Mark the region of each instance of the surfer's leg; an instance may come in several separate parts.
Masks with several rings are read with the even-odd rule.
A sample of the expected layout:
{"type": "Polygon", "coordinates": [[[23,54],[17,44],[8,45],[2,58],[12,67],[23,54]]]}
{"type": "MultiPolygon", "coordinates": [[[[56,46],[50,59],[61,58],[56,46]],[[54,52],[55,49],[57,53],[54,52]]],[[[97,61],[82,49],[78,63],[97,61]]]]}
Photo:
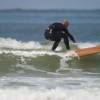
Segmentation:
{"type": "Polygon", "coordinates": [[[70,49],[69,42],[68,38],[67,37],[65,38],[64,36],[64,41],[65,45],[68,50],[70,49]]]}
{"type": "Polygon", "coordinates": [[[53,45],[52,50],[55,51],[55,49],[56,49],[58,45],[61,40],[62,39],[59,39],[55,41],[53,45]]]}

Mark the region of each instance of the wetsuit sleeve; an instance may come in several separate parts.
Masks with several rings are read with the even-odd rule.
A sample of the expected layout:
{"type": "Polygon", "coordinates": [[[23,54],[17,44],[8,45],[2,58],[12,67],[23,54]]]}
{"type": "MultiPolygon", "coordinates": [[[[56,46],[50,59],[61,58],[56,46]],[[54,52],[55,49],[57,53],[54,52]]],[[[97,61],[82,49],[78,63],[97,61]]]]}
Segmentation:
{"type": "Polygon", "coordinates": [[[75,38],[67,31],[69,30],[65,30],[65,31],[70,39],[75,43],[76,43],[75,38]]]}
{"type": "Polygon", "coordinates": [[[75,43],[76,43],[75,39],[69,32],[68,34],[69,38],[75,43]]]}

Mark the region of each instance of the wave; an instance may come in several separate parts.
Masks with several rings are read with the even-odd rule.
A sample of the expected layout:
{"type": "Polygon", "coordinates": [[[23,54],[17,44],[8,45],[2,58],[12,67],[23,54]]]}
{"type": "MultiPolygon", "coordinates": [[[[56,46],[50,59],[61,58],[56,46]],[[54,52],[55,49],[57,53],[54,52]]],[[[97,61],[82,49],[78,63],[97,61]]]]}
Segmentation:
{"type": "Polygon", "coordinates": [[[98,45],[100,45],[100,43],[98,42],[84,42],[86,43],[79,42],[81,43],[77,43],[78,48],[85,48],[94,47],[98,45]]]}
{"type": "Polygon", "coordinates": [[[16,39],[8,38],[0,38],[0,48],[4,48],[15,49],[39,49],[43,47],[39,44],[39,42],[30,41],[28,42],[17,41],[16,39]]]}
{"type": "MultiPolygon", "coordinates": [[[[33,57],[31,58],[35,57],[48,55],[53,56],[54,56],[54,55],[65,59],[68,60],[73,59],[69,56],[73,54],[73,51],[71,51],[67,53],[68,52],[64,50],[63,52],[63,47],[61,45],[57,48],[57,52],[55,52],[51,51],[51,44],[48,43],[44,44],[34,41],[25,42],[19,41],[15,40],[17,39],[7,38],[1,38],[0,36],[0,52],[1,56],[3,54],[9,55],[8,54],[21,57],[33,57]]],[[[99,45],[99,42],[93,42],[95,43],[89,42],[84,42],[86,43],[81,42],[79,43],[71,44],[72,47],[74,47],[74,49],[77,48],[84,48],[93,47],[99,45]]]]}
{"type": "MultiPolygon", "coordinates": [[[[27,50],[34,49],[32,50],[37,49],[45,49],[43,50],[48,49],[46,50],[50,49],[51,46],[49,45],[51,44],[43,45],[37,41],[32,41],[24,42],[15,40],[17,39],[9,38],[4,38],[0,37],[0,48],[16,49],[27,50]]],[[[86,42],[82,43],[84,42],[80,42],[75,44],[73,44],[80,48],[92,47],[100,44],[100,42],[86,42]]],[[[62,49],[61,46],[58,50],[58,51],[62,49]]]]}
{"type": "MultiPolygon", "coordinates": [[[[73,53],[71,52],[63,51],[63,49],[61,45],[57,48],[59,50],[56,52],[54,52],[50,50],[51,48],[49,43],[45,43],[43,44],[35,41],[31,41],[27,42],[17,41],[16,39],[8,38],[0,38],[0,59],[4,59],[0,61],[2,62],[0,63],[7,63],[7,66],[6,67],[10,65],[10,67],[13,63],[16,67],[16,64],[20,64],[20,63],[28,65],[28,63],[30,63],[34,65],[33,62],[36,63],[37,66],[41,66],[41,65],[44,66],[45,64],[45,67],[48,66],[52,68],[53,67],[55,67],[56,72],[58,72],[62,70],[73,70],[73,67],[72,69],[68,67],[69,68],[66,68],[67,64],[69,66],[68,62],[65,61],[69,61],[73,59],[74,58],[69,56],[73,53]],[[59,68],[59,69],[56,68],[56,65],[60,67],[59,68]],[[39,60],[40,65],[39,65],[37,61],[39,60]],[[51,62],[49,62],[49,59],[51,59],[51,62]],[[61,65],[57,65],[59,62],[60,64],[61,65]],[[9,57],[10,59],[10,60],[8,59],[9,57]],[[67,52],[67,56],[66,54],[67,52]],[[29,60],[30,58],[30,62],[29,60]]],[[[81,66],[83,64],[84,67],[86,63],[87,64],[91,65],[91,63],[89,63],[93,58],[96,64],[97,65],[98,65],[99,57],[100,54],[96,54],[98,55],[91,57],[85,59],[87,60],[83,59],[82,58],[80,62],[76,62],[72,65],[78,66],[77,65],[81,66]],[[84,62],[84,63],[82,62],[83,60],[84,62]]],[[[89,42],[84,42],[86,43],[81,42],[79,43],[71,44],[71,47],[75,48],[74,49],[78,47],[79,48],[84,48],[93,47],[100,44],[98,43],[100,42],[93,42],[95,43],[89,42]]],[[[81,70],[82,69],[78,68],[74,70],[75,72],[75,70],[80,72],[81,70]]],[[[3,66],[2,64],[1,66],[3,66]]]]}
{"type": "Polygon", "coordinates": [[[0,100],[40,100],[41,97],[41,100],[77,100],[78,97],[78,100],[99,100],[100,98],[100,89],[96,88],[92,89],[92,88],[87,89],[89,88],[79,89],[70,89],[58,88],[60,87],[53,89],[35,89],[24,87],[20,88],[12,89],[7,88],[9,89],[0,89],[0,100]]]}

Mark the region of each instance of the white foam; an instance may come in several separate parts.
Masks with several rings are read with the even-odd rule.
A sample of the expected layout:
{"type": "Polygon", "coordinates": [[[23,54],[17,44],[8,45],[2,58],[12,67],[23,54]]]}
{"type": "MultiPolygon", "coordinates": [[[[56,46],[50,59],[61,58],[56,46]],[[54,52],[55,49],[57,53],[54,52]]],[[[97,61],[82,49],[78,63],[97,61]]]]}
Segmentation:
{"type": "Polygon", "coordinates": [[[56,53],[52,51],[36,50],[29,50],[31,51],[24,50],[20,51],[22,50],[9,50],[1,49],[0,52],[0,54],[12,54],[16,56],[20,56],[29,57],[34,57],[46,55],[56,55],[60,57],[63,57],[64,55],[64,53],[56,53]]]}
{"type": "Polygon", "coordinates": [[[5,88],[7,89],[0,89],[0,100],[100,100],[100,89],[96,88],[92,89],[94,88],[76,89],[69,89],[63,88],[47,89],[44,88],[40,89],[35,89],[24,87],[20,87],[22,88],[9,89],[5,88]]]}
{"type": "Polygon", "coordinates": [[[73,50],[69,50],[71,51],[66,52],[65,56],[68,57],[78,57],[79,58],[77,53],[73,50]]]}
{"type": "MultiPolygon", "coordinates": [[[[15,40],[17,39],[8,38],[4,38],[0,37],[0,48],[6,48],[19,49],[40,49],[44,47],[38,42],[34,41],[24,42],[15,40]]],[[[74,45],[76,45],[80,48],[94,47],[95,46],[100,44],[100,43],[94,42],[96,43],[88,42],[84,42],[86,43],[81,42],[79,43],[74,43],[74,45]]],[[[58,46],[56,50],[59,51],[63,49],[59,46],[59,48],[58,46]]],[[[46,48],[49,49],[51,48],[50,45],[47,47],[46,48]]],[[[45,45],[44,48],[45,49],[45,45]]]]}
{"type": "MultiPolygon", "coordinates": [[[[38,42],[32,41],[27,42],[17,41],[16,39],[8,38],[1,38],[0,36],[0,54],[6,53],[4,54],[9,54],[9,53],[17,56],[32,57],[42,56],[47,54],[48,55],[55,55],[65,58],[63,57],[67,57],[68,61],[70,58],[71,57],[78,57],[78,56],[73,50],[69,52],[57,53],[57,52],[55,53],[51,51],[48,51],[52,48],[51,47],[50,45],[42,45],[38,42]]],[[[78,43],[74,44],[76,45],[80,48],[84,48],[91,47],[98,45],[100,43],[91,43],[88,42],[84,43],[78,43]]],[[[59,51],[63,49],[59,46],[56,50],[59,51]]]]}
{"type": "Polygon", "coordinates": [[[27,42],[17,41],[16,39],[8,38],[1,38],[0,36],[0,48],[5,48],[18,49],[38,49],[42,48],[41,44],[39,42],[31,41],[27,42]]]}
{"type": "Polygon", "coordinates": [[[82,70],[80,69],[76,69],[70,68],[69,64],[67,63],[69,62],[65,62],[70,60],[70,58],[66,59],[62,58],[61,60],[60,58],[60,68],[59,68],[55,71],[58,72],[64,70],[70,71],[75,73],[76,72],[82,72],[82,70]]]}
{"type": "Polygon", "coordinates": [[[89,42],[82,43],[81,41],[81,43],[77,43],[78,48],[83,48],[94,47],[98,45],[100,44],[96,42],[95,43],[89,42]]]}

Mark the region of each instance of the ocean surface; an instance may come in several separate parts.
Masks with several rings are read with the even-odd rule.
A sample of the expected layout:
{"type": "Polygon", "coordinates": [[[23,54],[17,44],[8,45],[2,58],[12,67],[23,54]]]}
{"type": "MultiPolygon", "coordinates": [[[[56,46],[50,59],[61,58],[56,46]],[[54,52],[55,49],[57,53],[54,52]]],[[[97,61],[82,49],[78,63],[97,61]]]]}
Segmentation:
{"type": "Polygon", "coordinates": [[[100,54],[91,55],[81,58],[77,58],[66,56],[65,58],[65,52],[67,52],[64,45],[62,40],[57,49],[58,52],[52,52],[51,49],[53,42],[47,41],[44,37],[44,31],[51,23],[56,22],[62,22],[64,18],[70,20],[70,25],[69,30],[71,34],[73,34],[76,39],[77,43],[70,42],[71,49],[92,47],[100,44],[100,10],[23,10],[17,9],[19,10],[1,10],[0,13],[0,100],[100,100],[100,54]]]}

